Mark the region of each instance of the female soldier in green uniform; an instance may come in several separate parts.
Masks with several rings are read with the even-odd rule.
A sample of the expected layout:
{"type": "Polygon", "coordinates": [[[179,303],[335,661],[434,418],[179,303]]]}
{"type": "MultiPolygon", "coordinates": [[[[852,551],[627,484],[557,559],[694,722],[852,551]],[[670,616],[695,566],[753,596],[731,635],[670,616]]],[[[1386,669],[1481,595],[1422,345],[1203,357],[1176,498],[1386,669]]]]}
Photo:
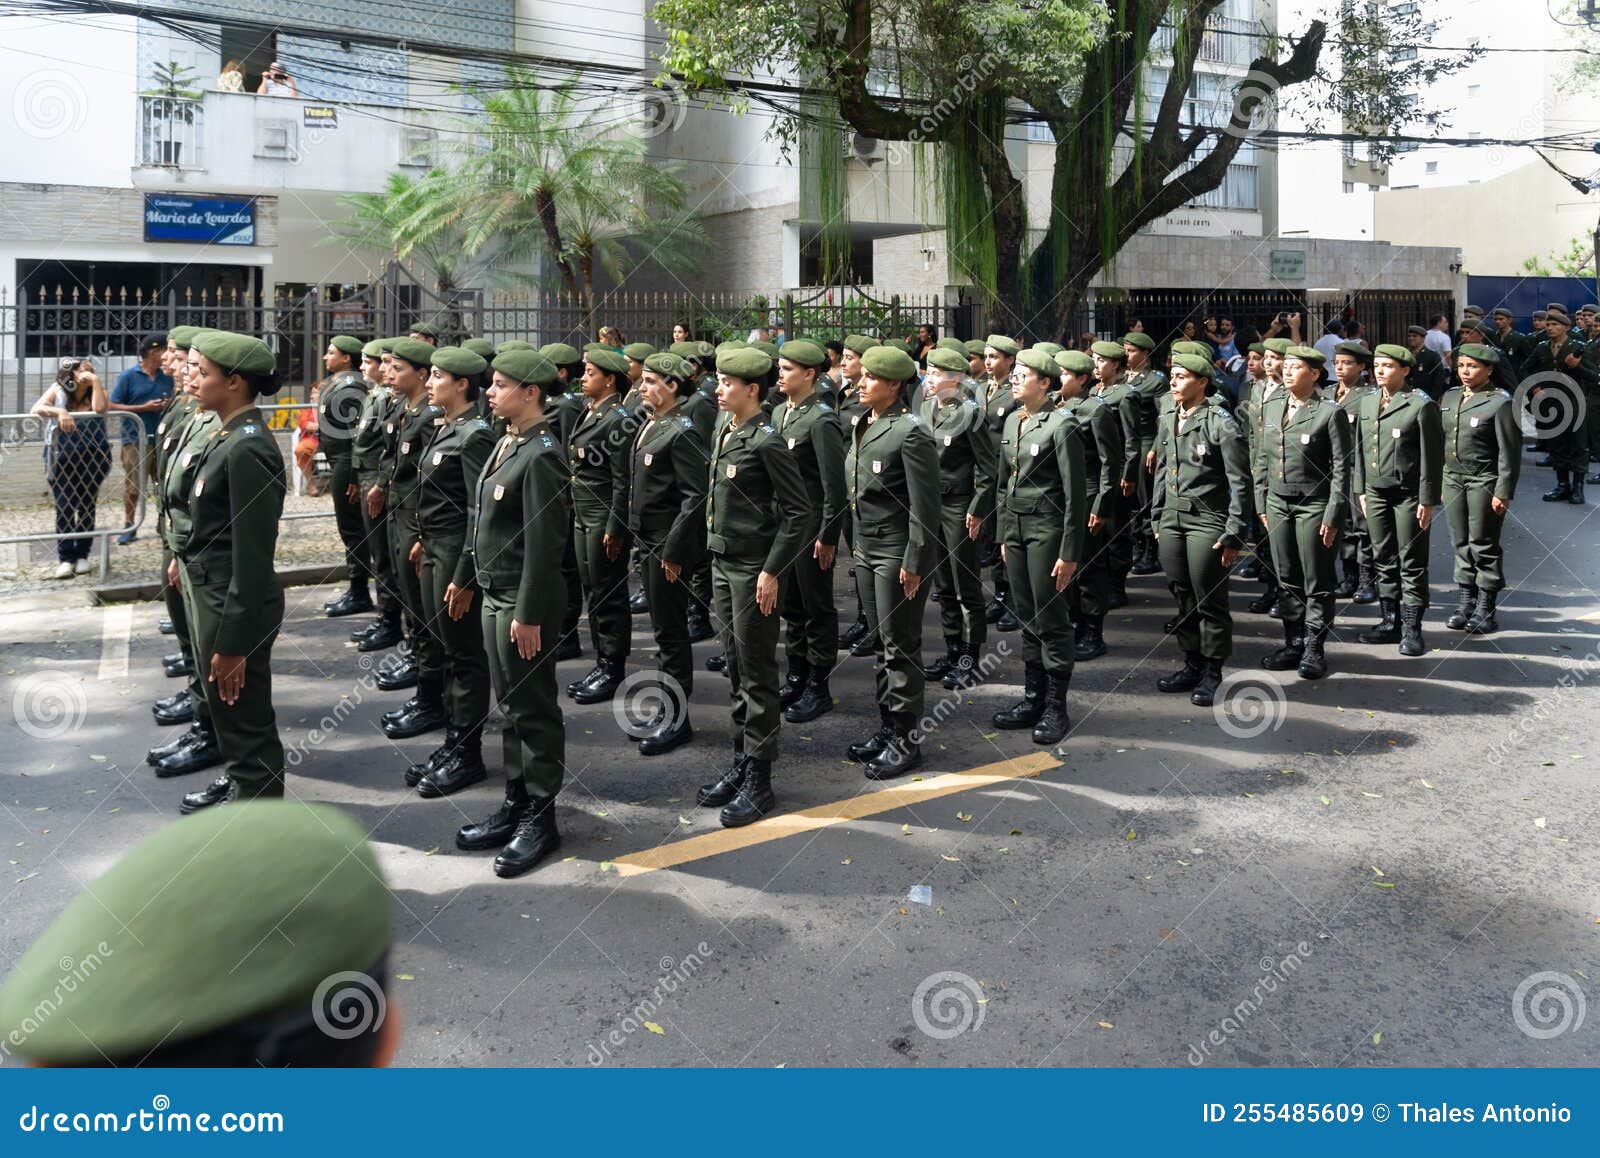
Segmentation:
{"type": "Polygon", "coordinates": [[[1382,619],[1376,627],[1357,636],[1363,644],[1399,643],[1400,654],[1416,658],[1426,651],[1420,624],[1429,601],[1428,560],[1430,525],[1440,502],[1443,461],[1443,434],[1438,407],[1424,392],[1410,388],[1409,375],[1414,358],[1404,346],[1380,345],[1375,352],[1374,370],[1380,388],[1357,403],[1353,473],[1360,511],[1364,517],[1377,574],[1382,619]]]}
{"type": "Polygon", "coordinates": [[[1145,469],[1141,458],[1140,403],[1124,373],[1128,347],[1115,342],[1099,341],[1091,345],[1090,354],[1095,368],[1092,395],[1115,414],[1122,432],[1124,451],[1116,493],[1111,504],[1107,537],[1108,610],[1119,609],[1127,604],[1126,580],[1132,565],[1139,471],[1145,469]]]}
{"type": "Polygon", "coordinates": [[[1120,495],[1120,486],[1126,462],[1126,448],[1120,417],[1089,391],[1094,372],[1093,359],[1085,352],[1064,350],[1054,356],[1061,373],[1057,409],[1076,420],[1083,443],[1086,482],[1087,530],[1082,557],[1069,593],[1075,613],[1074,659],[1081,663],[1106,654],[1103,627],[1109,593],[1110,527],[1120,495]]]}
{"type": "MultiPolygon", "coordinates": [[[[1341,599],[1352,598],[1365,586],[1376,587],[1377,577],[1373,567],[1372,544],[1359,500],[1357,472],[1353,469],[1351,525],[1340,540],[1339,553],[1341,575],[1334,594],[1341,599]]],[[[1360,439],[1356,424],[1361,401],[1377,389],[1367,380],[1374,354],[1360,341],[1345,341],[1336,344],[1333,362],[1335,384],[1331,398],[1344,410],[1352,432],[1360,439]]]]}
{"type": "Polygon", "coordinates": [[[638,419],[621,405],[622,393],[629,388],[626,357],[602,346],[587,353],[580,386],[588,407],[567,434],[574,522],[574,552],[596,653],[596,666],[583,678],[567,686],[566,693],[581,705],[609,700],[621,684],[630,647],[632,625],[628,602],[628,493],[630,478],[629,450],[640,425],[638,419]]]}
{"type": "MultiPolygon", "coordinates": [[[[1015,407],[1012,389],[1012,376],[1019,350],[1018,341],[1006,335],[990,334],[984,341],[983,363],[985,374],[980,402],[984,409],[986,424],[997,457],[1007,416],[1015,407]]],[[[1000,556],[997,536],[984,544],[985,563],[991,567],[995,596],[986,608],[986,620],[1003,632],[1018,630],[1019,622],[1010,594],[1010,576],[1000,556]]]]}
{"type": "Polygon", "coordinates": [[[1025,689],[1023,700],[992,717],[995,726],[1004,729],[1031,728],[1034,743],[1055,744],[1064,738],[1070,726],[1066,700],[1076,650],[1067,589],[1077,570],[1087,536],[1088,492],[1082,436],[1076,419],[1055,409],[1059,367],[1052,356],[1031,349],[1020,352],[1011,388],[1017,405],[1007,418],[1001,442],[997,486],[998,537],[1024,639],[1025,689]]]}
{"type": "Polygon", "coordinates": [[[360,500],[353,473],[353,440],[367,396],[367,384],[358,367],[364,346],[360,340],[345,334],[332,337],[322,359],[328,376],[319,384],[317,402],[317,441],[331,468],[330,484],[336,528],[345,549],[348,580],[347,592],[323,605],[324,614],[335,618],[374,610],[368,584],[371,569],[366,547],[360,500]]]}
{"type": "MultiPolygon", "coordinates": [[[[673,344],[669,351],[684,360],[693,377],[695,387],[679,404],[682,414],[691,420],[709,448],[719,417],[715,373],[707,374],[714,366],[714,356],[708,342],[682,341],[673,344]]],[[[711,639],[715,634],[710,621],[712,597],[710,555],[706,552],[692,570],[689,581],[688,623],[690,643],[711,639]]],[[[725,660],[720,655],[707,659],[707,670],[725,671],[725,660]]]]}
{"type": "Polygon", "coordinates": [[[184,797],[179,810],[186,814],[238,798],[282,797],[285,759],[273,711],[270,654],[283,619],[284,599],[272,563],[286,488],[283,459],[256,403],[257,395],[276,392],[276,357],[261,339],[211,330],[193,340],[199,355],[195,391],[199,407],[216,415],[219,425],[191,449],[194,454],[185,474],[194,481],[182,500],[168,580],[182,589],[197,661],[204,674],[204,692],[221,753],[228,762],[226,773],[207,787],[184,797]]]}
{"type": "Polygon", "coordinates": [[[1138,431],[1140,440],[1131,555],[1129,574],[1148,575],[1158,573],[1160,566],[1149,510],[1152,497],[1153,451],[1160,403],[1171,398],[1165,377],[1152,363],[1156,342],[1142,330],[1125,334],[1121,340],[1126,355],[1124,376],[1136,405],[1138,431]]]}
{"type": "Polygon", "coordinates": [[[470,585],[482,594],[481,626],[496,698],[506,724],[503,737],[507,782],[504,804],[486,819],[458,829],[456,845],[466,851],[501,849],[494,863],[495,875],[512,878],[533,868],[561,845],[553,806],[565,773],[563,717],[557,694],[555,646],[566,610],[566,594],[558,565],[569,523],[565,499],[568,477],[563,448],[544,415],[545,391],[556,386],[557,370],[548,359],[531,350],[518,349],[497,354],[490,394],[491,409],[509,424],[479,478],[470,510],[465,548],[445,601],[455,603],[470,585]]]}
{"type": "MultiPolygon", "coordinates": [[[[841,382],[837,397],[837,407],[840,418],[841,431],[846,443],[868,408],[861,401],[860,388],[863,371],[862,358],[866,352],[879,344],[876,339],[861,334],[849,334],[843,339],[840,366],[841,382]]],[[[858,591],[856,620],[841,633],[840,644],[850,650],[850,656],[861,657],[872,654],[873,644],[865,612],[858,591]]],[[[841,532],[847,545],[854,553],[854,527],[847,511],[841,532]]]]}
{"type": "Polygon", "coordinates": [[[386,423],[393,396],[386,383],[385,340],[368,341],[362,350],[361,370],[367,387],[352,440],[351,463],[358,507],[363,521],[363,552],[369,560],[376,587],[377,620],[351,634],[351,639],[362,652],[385,650],[403,639],[402,615],[388,542],[387,512],[381,508],[374,514],[365,496],[380,482],[386,423]]]}
{"type": "Polygon", "coordinates": [[[849,746],[848,757],[864,764],[868,779],[888,779],[907,773],[920,764],[920,724],[925,708],[925,680],[920,657],[923,615],[930,579],[941,549],[939,456],[926,423],[909,411],[902,396],[903,385],[915,376],[915,364],[908,354],[888,346],[876,346],[861,357],[860,399],[866,408],[851,431],[845,462],[846,492],[855,529],[856,581],[875,648],[875,679],[881,727],[868,738],[849,746]]]}
{"type": "Polygon", "coordinates": [[[417,567],[425,627],[441,660],[441,680],[446,722],[445,742],[423,763],[409,767],[405,778],[425,799],[446,796],[486,778],[481,751],[482,728],[489,709],[490,680],[472,578],[463,560],[469,510],[480,474],[495,444],[489,425],[478,415],[475,379],[487,368],[483,357],[458,347],[444,347],[433,352],[427,388],[430,405],[442,412],[434,423],[419,464],[416,508],[419,539],[410,560],[417,567]]]}
{"type": "MultiPolygon", "coordinates": [[[[556,365],[558,376],[546,401],[545,414],[553,432],[565,447],[584,410],[583,398],[574,393],[582,376],[584,360],[579,352],[567,343],[549,343],[539,348],[539,353],[556,365]]],[[[565,582],[567,609],[557,653],[558,660],[574,659],[582,654],[578,631],[583,608],[583,594],[576,556],[577,536],[570,528],[560,566],[565,582]]]]}
{"type": "Polygon", "coordinates": [[[637,545],[661,671],[677,688],[667,685],[662,694],[663,717],[638,740],[642,756],[663,754],[693,739],[687,704],[693,687],[693,661],[688,631],[689,577],[705,550],[704,509],[709,465],[706,442],[692,420],[682,412],[683,399],[697,391],[691,366],[674,354],[647,355],[640,393],[651,415],[632,441],[628,526],[637,545]]]}
{"type": "Polygon", "coordinates": [[[1463,385],[1448,390],[1440,400],[1444,447],[1442,496],[1455,550],[1454,576],[1459,590],[1458,606],[1447,622],[1448,628],[1486,635],[1498,629],[1495,614],[1498,593],[1504,585],[1501,531],[1518,482],[1523,438],[1512,396],[1492,385],[1494,366],[1501,353],[1494,347],[1470,342],[1456,351],[1456,372],[1463,385]]]}

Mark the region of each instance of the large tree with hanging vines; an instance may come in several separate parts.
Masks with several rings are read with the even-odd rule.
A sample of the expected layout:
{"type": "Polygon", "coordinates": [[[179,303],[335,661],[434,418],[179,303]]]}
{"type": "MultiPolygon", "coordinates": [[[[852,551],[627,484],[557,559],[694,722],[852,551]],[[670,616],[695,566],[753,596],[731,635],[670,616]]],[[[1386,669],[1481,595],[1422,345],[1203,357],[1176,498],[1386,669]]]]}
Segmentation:
{"type": "Polygon", "coordinates": [[[1184,116],[1201,41],[1226,0],[817,0],[807,3],[760,0],[658,0],[650,15],[667,32],[660,60],[666,75],[696,91],[777,109],[773,131],[788,147],[796,146],[822,233],[824,266],[845,251],[844,131],[907,144],[901,153],[927,172],[935,193],[923,210],[928,226],[945,229],[953,276],[966,278],[988,300],[995,325],[1020,333],[1063,337],[1092,279],[1142,227],[1221,185],[1243,142],[1261,132],[1282,89],[1301,89],[1305,108],[1340,132],[1354,126],[1375,160],[1387,159],[1395,126],[1431,127],[1441,115],[1420,106],[1412,94],[1466,61],[1430,51],[1400,66],[1396,50],[1428,39],[1423,15],[1358,0],[1329,0],[1329,17],[1282,38],[1260,30],[1248,76],[1226,95],[1230,107],[1195,124],[1184,116]],[[1007,126],[1027,119],[1048,125],[1055,143],[1048,217],[1039,243],[1030,245],[1023,178],[1004,146],[1007,126]],[[1151,67],[1165,70],[1165,84],[1147,100],[1151,67]]]}

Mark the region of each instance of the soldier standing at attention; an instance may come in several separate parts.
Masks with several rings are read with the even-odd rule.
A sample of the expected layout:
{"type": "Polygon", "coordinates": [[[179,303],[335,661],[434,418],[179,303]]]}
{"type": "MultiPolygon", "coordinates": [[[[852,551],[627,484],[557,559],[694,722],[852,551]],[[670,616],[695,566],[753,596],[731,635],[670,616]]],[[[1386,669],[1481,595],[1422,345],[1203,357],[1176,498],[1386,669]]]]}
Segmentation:
{"type": "MultiPolygon", "coordinates": [[[[864,371],[862,359],[866,352],[879,344],[876,339],[852,333],[844,338],[840,367],[841,382],[837,407],[840,418],[842,435],[848,440],[868,409],[861,400],[860,389],[864,371]]],[[[840,644],[850,649],[850,656],[861,657],[873,654],[873,643],[858,586],[856,596],[858,617],[841,635],[840,644]]],[[[854,526],[847,510],[842,529],[843,536],[854,557],[854,526]]]]}
{"type": "MultiPolygon", "coordinates": [[[[983,358],[985,375],[981,401],[992,445],[998,455],[1007,416],[1015,407],[1012,378],[1020,348],[1016,340],[1006,335],[992,334],[986,338],[983,358]]],[[[984,564],[992,568],[994,598],[986,608],[986,620],[1003,632],[1019,630],[1020,622],[1010,599],[1010,576],[1001,558],[997,540],[992,531],[984,546],[984,564]]]]}
{"type": "Polygon", "coordinates": [[[602,346],[587,354],[580,386],[588,407],[567,437],[578,570],[588,608],[589,625],[596,652],[596,665],[585,677],[567,686],[566,693],[581,705],[609,701],[622,682],[631,642],[631,617],[628,605],[628,520],[631,447],[640,421],[621,405],[622,392],[629,388],[626,357],[602,346]]]}
{"type": "MultiPolygon", "coordinates": [[[[585,409],[583,399],[574,392],[583,374],[583,356],[567,343],[549,343],[539,349],[539,353],[556,365],[558,376],[552,388],[557,394],[546,398],[545,415],[555,436],[566,446],[585,409]]],[[[583,592],[577,561],[577,538],[574,527],[569,529],[561,564],[567,600],[566,616],[556,654],[557,661],[577,658],[582,654],[578,631],[583,609],[583,592]]],[[[575,517],[569,509],[569,520],[575,517]]]]}
{"type": "MultiPolygon", "coordinates": [[[[1263,439],[1263,432],[1269,402],[1281,398],[1284,391],[1282,371],[1285,354],[1292,344],[1288,339],[1270,338],[1263,342],[1264,349],[1262,364],[1264,378],[1249,400],[1249,419],[1245,427],[1252,476],[1258,480],[1264,477],[1264,468],[1257,464],[1256,455],[1263,439]]],[[[1252,531],[1255,555],[1259,561],[1263,591],[1247,605],[1247,610],[1255,614],[1272,614],[1277,610],[1281,588],[1264,522],[1265,510],[1258,508],[1252,531]]]]}
{"type": "Polygon", "coordinates": [[[404,779],[424,798],[444,797],[487,778],[480,739],[489,708],[490,679],[470,566],[465,561],[467,524],[479,477],[496,443],[488,423],[479,416],[476,379],[487,368],[483,357],[456,346],[435,350],[427,388],[430,405],[439,411],[420,462],[416,505],[419,543],[411,552],[411,564],[418,569],[424,622],[440,660],[446,731],[444,742],[421,764],[410,766],[404,779]]]}
{"type": "Polygon", "coordinates": [[[637,342],[624,346],[623,353],[628,363],[628,375],[630,386],[622,401],[623,408],[635,416],[644,417],[641,388],[645,361],[657,351],[649,343],[637,342]]]}
{"type": "MultiPolygon", "coordinates": [[[[684,341],[674,343],[669,351],[686,361],[694,376],[696,388],[679,403],[683,414],[691,419],[709,448],[719,416],[713,348],[706,342],[684,341]]],[[[690,596],[688,606],[689,640],[693,643],[713,638],[715,633],[710,620],[712,601],[711,559],[709,553],[703,553],[690,575],[690,596]]],[[[709,670],[724,670],[721,665],[713,668],[713,661],[722,657],[713,657],[706,662],[709,670]]]]}
{"type": "Polygon", "coordinates": [[[276,357],[260,338],[208,330],[195,338],[193,348],[199,352],[195,390],[198,407],[217,416],[217,426],[193,447],[194,458],[185,470],[193,485],[180,501],[184,519],[175,519],[174,560],[169,564],[168,581],[182,590],[209,713],[227,769],[217,781],[184,797],[179,810],[186,814],[241,798],[281,797],[284,793],[284,756],[272,705],[271,650],[283,620],[284,598],[272,564],[286,487],[282,455],[256,404],[257,396],[277,392],[276,357]]]}
{"type": "Polygon", "coordinates": [[[1338,536],[1348,521],[1352,440],[1349,421],[1336,403],[1317,396],[1326,358],[1311,347],[1290,346],[1283,363],[1285,392],[1266,403],[1262,439],[1257,452],[1256,503],[1267,529],[1282,593],[1285,644],[1261,661],[1269,671],[1297,669],[1302,679],[1318,679],[1326,674],[1325,641],[1334,617],[1334,560],[1338,536]]]}
{"type": "Polygon", "coordinates": [[[1446,392],[1440,404],[1444,449],[1442,496],[1455,550],[1454,576],[1459,592],[1458,605],[1446,624],[1449,628],[1483,635],[1497,630],[1496,601],[1504,585],[1501,531],[1519,476],[1523,438],[1513,398],[1492,385],[1493,363],[1502,354],[1490,345],[1467,344],[1457,352],[1457,372],[1463,384],[1446,392]]]}
{"type": "Polygon", "coordinates": [[[500,848],[493,867],[497,877],[515,877],[530,870],[561,846],[554,805],[564,778],[564,721],[557,693],[554,642],[561,631],[567,602],[561,572],[550,564],[560,558],[569,523],[566,505],[568,474],[562,446],[545,417],[546,392],[557,389],[557,367],[534,350],[518,349],[499,353],[492,365],[491,410],[508,425],[478,480],[462,564],[482,598],[481,624],[494,692],[506,725],[502,734],[507,783],[503,805],[484,820],[458,829],[456,847],[469,852],[500,848]]]}
{"type": "MultiPolygon", "coordinates": [[[[1571,321],[1563,310],[1553,307],[1547,310],[1546,339],[1535,346],[1525,367],[1527,376],[1540,375],[1540,381],[1532,387],[1534,413],[1543,448],[1548,452],[1556,477],[1556,486],[1541,497],[1547,502],[1568,502],[1575,505],[1583,504],[1588,452],[1581,423],[1577,422],[1586,393],[1595,389],[1598,379],[1595,353],[1571,335],[1571,321]]],[[[1491,373],[1498,364],[1491,363],[1491,373]]]]}
{"type": "MultiPolygon", "coordinates": [[[[1373,564],[1373,548],[1362,506],[1359,501],[1360,491],[1357,471],[1352,469],[1351,520],[1349,531],[1341,538],[1339,556],[1342,574],[1335,590],[1336,597],[1343,599],[1360,595],[1370,588],[1376,595],[1378,577],[1373,564]]],[[[1374,355],[1365,345],[1357,341],[1341,341],[1334,346],[1333,358],[1335,382],[1332,398],[1345,412],[1353,436],[1358,440],[1357,411],[1362,401],[1377,390],[1367,379],[1374,355]]]]}
{"type": "Polygon", "coordinates": [[[661,698],[666,710],[659,725],[638,740],[643,756],[666,754],[694,737],[687,709],[693,686],[693,662],[688,630],[688,576],[705,551],[704,507],[709,466],[707,444],[692,420],[682,412],[683,399],[696,391],[692,366],[674,354],[649,355],[640,387],[641,399],[651,415],[632,442],[629,525],[639,555],[662,676],[678,685],[675,693],[669,684],[661,698]]]}
{"type": "Polygon", "coordinates": [[[1153,510],[1158,546],[1178,611],[1173,632],[1186,658],[1182,669],[1156,681],[1158,689],[1167,693],[1189,692],[1195,706],[1210,707],[1222,680],[1222,667],[1231,656],[1233,628],[1229,604],[1229,571],[1246,539],[1252,505],[1247,445],[1238,423],[1221,408],[1208,404],[1206,389],[1216,370],[1210,361],[1197,355],[1175,354],[1170,377],[1174,405],[1158,429],[1153,510]]]}
{"type": "MultiPolygon", "coordinates": [[[[987,371],[985,365],[985,356],[986,344],[983,339],[974,338],[961,343],[963,351],[967,359],[969,377],[976,383],[981,385],[987,381],[987,371]]],[[[979,397],[980,403],[983,398],[979,397]]]]}
{"type": "Polygon", "coordinates": [[[906,352],[880,345],[863,355],[860,399],[867,408],[851,432],[845,460],[846,487],[856,536],[856,580],[876,650],[875,679],[881,726],[871,737],[849,746],[848,757],[864,764],[868,779],[889,779],[914,769],[920,762],[919,724],[925,708],[925,681],[920,658],[923,612],[928,592],[925,580],[931,575],[940,550],[940,461],[927,425],[910,413],[903,398],[903,386],[916,375],[915,363],[906,352]]]}
{"type": "Polygon", "coordinates": [[[1075,662],[1088,662],[1107,653],[1103,630],[1109,592],[1109,555],[1111,531],[1126,458],[1123,431],[1119,417],[1088,389],[1094,380],[1094,361],[1089,354],[1076,350],[1059,352],[1054,358],[1061,372],[1057,409],[1076,420],[1082,438],[1086,480],[1087,532],[1077,571],[1069,590],[1075,612],[1075,662]]]}
{"type": "Polygon", "coordinates": [[[331,467],[330,486],[337,530],[345,550],[348,579],[347,592],[323,605],[323,612],[330,618],[370,612],[375,608],[368,587],[371,570],[365,542],[360,499],[353,472],[353,440],[367,396],[367,385],[358,367],[364,345],[359,339],[346,335],[332,337],[322,359],[328,375],[319,386],[317,402],[317,440],[331,467]]]}
{"type": "Polygon", "coordinates": [[[833,568],[846,507],[843,466],[844,448],[842,427],[834,407],[821,396],[816,385],[827,355],[819,345],[803,339],[790,339],[781,347],[777,361],[777,385],[783,399],[773,410],[770,422],[795,459],[807,493],[817,509],[808,512],[805,529],[810,547],[803,550],[785,580],[780,606],[787,627],[786,650],[790,670],[778,697],[786,722],[801,723],[815,719],[834,708],[828,677],[837,660],[839,643],[838,616],[833,590],[833,568]]]}
{"type": "Polygon", "coordinates": [[[1378,626],[1357,636],[1365,644],[1399,643],[1400,654],[1414,658],[1426,652],[1420,624],[1429,602],[1428,559],[1430,525],[1439,505],[1443,458],[1443,434],[1438,407],[1426,394],[1410,389],[1411,352],[1402,346],[1380,345],[1375,352],[1374,369],[1380,389],[1358,402],[1354,471],[1360,510],[1366,520],[1377,572],[1382,618],[1378,626]]]}
{"type": "Polygon", "coordinates": [[[362,552],[369,561],[376,586],[377,619],[371,624],[350,634],[361,652],[379,651],[393,646],[403,639],[402,612],[388,547],[386,511],[380,507],[374,515],[365,496],[380,482],[387,415],[393,396],[386,384],[384,340],[375,340],[363,346],[361,368],[367,391],[362,403],[351,445],[352,484],[363,524],[362,552]]]}
{"type": "Polygon", "coordinates": [[[1129,570],[1132,575],[1158,574],[1160,566],[1149,510],[1152,496],[1153,452],[1160,402],[1172,396],[1164,375],[1150,363],[1156,343],[1147,333],[1131,331],[1121,339],[1126,357],[1124,375],[1136,404],[1140,444],[1138,458],[1140,465],[1136,478],[1136,497],[1135,524],[1131,546],[1132,558],[1129,570]]]}
{"type": "Polygon", "coordinates": [[[924,676],[954,689],[975,684],[982,676],[978,663],[987,629],[978,542],[992,522],[994,511],[995,449],[980,402],[966,388],[967,361],[963,353],[937,347],[926,354],[927,370],[923,378],[924,396],[920,416],[933,438],[940,469],[940,545],[932,578],[946,646],[945,656],[924,667],[924,676]]]}
{"type": "Polygon", "coordinates": [[[1113,519],[1107,530],[1107,609],[1117,609],[1127,604],[1126,582],[1133,560],[1133,525],[1138,477],[1142,470],[1139,404],[1123,373],[1127,356],[1125,344],[1099,340],[1091,345],[1090,355],[1093,361],[1095,384],[1091,394],[1116,415],[1122,430],[1124,450],[1117,491],[1112,503],[1113,519]]]}
{"type": "Polygon", "coordinates": [[[706,504],[707,546],[712,558],[714,599],[721,624],[732,708],[734,760],[718,780],[701,787],[696,795],[700,806],[721,808],[720,821],[726,828],[751,824],[776,808],[776,799],[771,786],[772,764],[778,753],[781,726],[777,650],[780,620],[776,613],[782,579],[808,541],[809,499],[796,461],[761,411],[763,382],[771,369],[771,359],[757,349],[726,350],[717,360],[720,408],[726,416],[712,444],[706,504]]]}

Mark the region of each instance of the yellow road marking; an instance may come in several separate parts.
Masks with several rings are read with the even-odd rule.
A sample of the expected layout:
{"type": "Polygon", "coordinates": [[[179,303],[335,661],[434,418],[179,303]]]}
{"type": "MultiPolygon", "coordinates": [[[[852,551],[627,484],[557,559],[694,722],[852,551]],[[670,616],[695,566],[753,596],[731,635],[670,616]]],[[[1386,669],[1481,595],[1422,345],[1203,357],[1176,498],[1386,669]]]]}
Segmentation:
{"type": "Polygon", "coordinates": [[[1035,777],[1061,763],[1047,752],[1036,752],[958,772],[942,774],[920,781],[913,781],[789,814],[777,815],[743,828],[723,829],[616,858],[612,864],[620,876],[627,877],[672,867],[759,844],[869,816],[943,796],[1022,778],[1035,777]]]}

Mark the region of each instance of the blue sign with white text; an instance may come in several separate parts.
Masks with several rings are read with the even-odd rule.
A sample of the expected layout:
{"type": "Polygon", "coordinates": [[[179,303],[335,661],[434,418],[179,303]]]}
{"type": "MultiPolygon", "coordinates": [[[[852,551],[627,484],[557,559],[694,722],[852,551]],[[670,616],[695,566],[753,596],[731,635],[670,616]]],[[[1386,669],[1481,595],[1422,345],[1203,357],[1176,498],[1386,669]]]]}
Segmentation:
{"type": "Polygon", "coordinates": [[[144,237],[146,241],[183,242],[246,246],[255,245],[255,218],[256,204],[254,198],[238,199],[202,198],[146,193],[144,211],[144,237]]]}

